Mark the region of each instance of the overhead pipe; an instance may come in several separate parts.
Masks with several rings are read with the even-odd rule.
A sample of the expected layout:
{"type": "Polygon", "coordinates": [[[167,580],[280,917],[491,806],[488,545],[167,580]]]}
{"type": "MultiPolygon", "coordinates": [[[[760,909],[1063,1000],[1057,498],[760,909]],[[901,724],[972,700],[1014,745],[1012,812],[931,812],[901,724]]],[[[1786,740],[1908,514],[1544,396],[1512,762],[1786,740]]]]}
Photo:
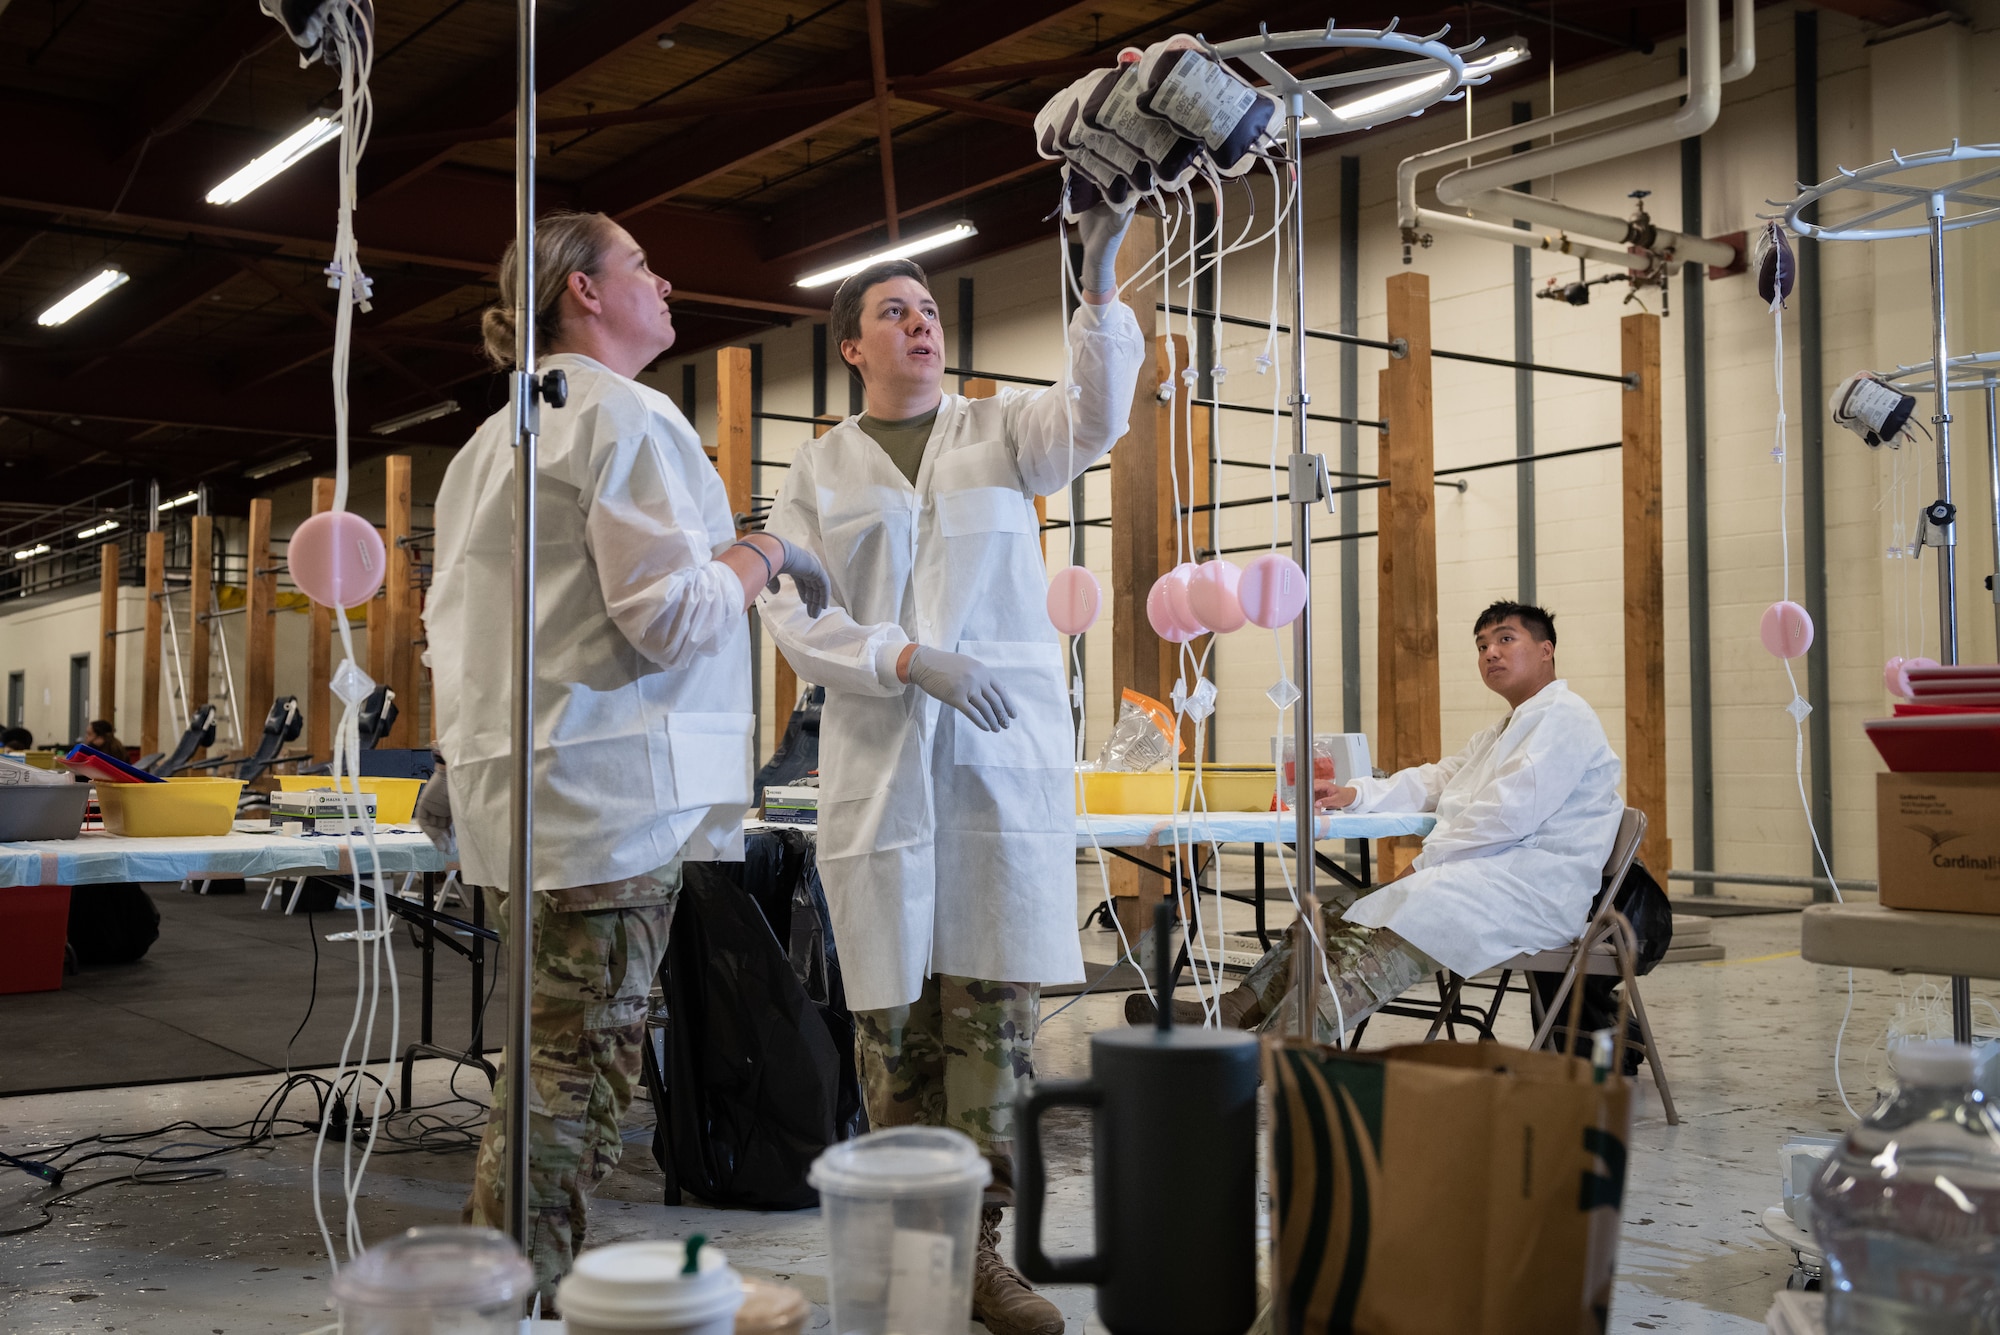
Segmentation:
{"type": "Polygon", "coordinates": [[[1687,261],[1727,267],[1737,259],[1735,248],[1700,237],[1572,207],[1503,187],[1525,174],[1546,175],[1590,165],[1705,132],[1719,115],[1720,85],[1744,77],[1755,69],[1755,32],[1752,0],[1734,0],[1732,7],[1732,54],[1727,64],[1720,63],[1719,0],[1690,0],[1688,11],[1688,79],[1504,128],[1417,154],[1398,164],[1398,220],[1408,237],[1426,229],[1476,235],[1532,248],[1558,249],[1630,268],[1648,268],[1652,259],[1564,237],[1556,241],[1498,223],[1417,207],[1417,179],[1422,172],[1476,154],[1525,144],[1678,99],[1686,99],[1674,114],[1460,169],[1440,179],[1436,188],[1441,201],[1493,219],[1525,219],[1687,261]]]}

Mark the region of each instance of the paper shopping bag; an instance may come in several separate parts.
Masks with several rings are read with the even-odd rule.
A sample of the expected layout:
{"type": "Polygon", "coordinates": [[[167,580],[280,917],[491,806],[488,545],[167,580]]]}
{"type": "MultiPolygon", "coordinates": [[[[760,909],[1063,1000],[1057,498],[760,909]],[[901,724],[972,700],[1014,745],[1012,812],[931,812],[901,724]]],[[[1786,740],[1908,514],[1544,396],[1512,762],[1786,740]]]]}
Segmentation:
{"type": "Polygon", "coordinates": [[[1631,1115],[1631,1082],[1574,1057],[1492,1044],[1437,1043],[1352,1054],[1295,1039],[1266,1039],[1263,1060],[1272,1144],[1275,1329],[1282,1335],[1556,1335],[1604,1332],[1611,1297],[1631,1115]]]}

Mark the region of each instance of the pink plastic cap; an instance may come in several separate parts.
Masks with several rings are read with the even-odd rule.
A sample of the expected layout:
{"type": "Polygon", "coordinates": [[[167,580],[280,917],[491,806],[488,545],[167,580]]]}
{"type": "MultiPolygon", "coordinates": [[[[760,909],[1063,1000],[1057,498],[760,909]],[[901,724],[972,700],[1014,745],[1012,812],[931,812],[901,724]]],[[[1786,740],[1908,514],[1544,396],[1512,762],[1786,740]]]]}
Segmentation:
{"type": "Polygon", "coordinates": [[[1814,640],[1814,629],[1810,616],[1802,606],[1790,601],[1780,601],[1771,605],[1763,615],[1760,625],[1760,637],[1766,650],[1778,658],[1791,659],[1806,653],[1814,640]]]}
{"type": "Polygon", "coordinates": [[[349,511],[330,511],[311,516],[294,531],[288,546],[288,562],[292,581],[316,603],[328,607],[350,608],[370,600],[383,583],[386,572],[386,549],[382,538],[372,523],[349,511]]]}
{"type": "Polygon", "coordinates": [[[1305,604],[1307,589],[1304,571],[1290,558],[1274,552],[1268,552],[1253,559],[1244,570],[1238,588],[1238,598],[1248,621],[1264,628],[1276,628],[1288,625],[1298,617],[1305,604]]]}
{"type": "Polygon", "coordinates": [[[1216,558],[1200,565],[1189,581],[1188,602],[1196,620],[1211,631],[1226,633],[1241,629],[1247,619],[1239,597],[1239,590],[1243,571],[1227,559],[1216,558]]]}
{"type": "Polygon", "coordinates": [[[1051,580],[1047,596],[1047,609],[1050,621],[1060,633],[1071,636],[1083,634],[1096,622],[1100,613],[1102,599],[1101,586],[1088,569],[1072,565],[1057,571],[1051,580]]]}

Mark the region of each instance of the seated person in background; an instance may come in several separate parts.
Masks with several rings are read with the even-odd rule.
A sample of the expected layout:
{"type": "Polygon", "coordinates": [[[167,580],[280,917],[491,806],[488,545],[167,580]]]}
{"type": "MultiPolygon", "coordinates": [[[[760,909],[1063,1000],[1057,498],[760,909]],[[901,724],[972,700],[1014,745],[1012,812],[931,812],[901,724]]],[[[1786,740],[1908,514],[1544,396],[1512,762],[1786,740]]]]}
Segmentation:
{"type": "Polygon", "coordinates": [[[121,761],[130,760],[125,744],[116,737],[112,722],[105,720],[94,720],[89,723],[84,743],[121,761]]]}
{"type": "Polygon", "coordinates": [[[12,752],[25,752],[32,749],[34,745],[32,733],[27,728],[15,726],[0,730],[0,750],[12,752]]]}
{"type": "MultiPolygon", "coordinates": [[[[1556,676],[1553,615],[1540,608],[1501,600],[1480,613],[1474,628],[1480,678],[1511,707],[1507,718],[1474,736],[1459,754],[1382,778],[1358,777],[1353,785],[1316,784],[1315,805],[1359,813],[1436,812],[1438,820],[1408,874],[1364,897],[1345,887],[1329,886],[1320,908],[1331,989],[1320,987],[1315,1037],[1327,1042],[1441,967],[1467,978],[1519,954],[1565,947],[1583,930],[1622,816],[1620,765],[1593,710],[1556,676]]],[[[1283,1027],[1297,935],[1288,933],[1220,1003],[1225,1027],[1283,1027]]],[[[1130,1023],[1152,1023],[1153,1004],[1137,992],[1126,1003],[1130,1023]]],[[[1197,1002],[1175,1001],[1176,1018],[1199,1025],[1204,1017],[1197,1002]]]]}

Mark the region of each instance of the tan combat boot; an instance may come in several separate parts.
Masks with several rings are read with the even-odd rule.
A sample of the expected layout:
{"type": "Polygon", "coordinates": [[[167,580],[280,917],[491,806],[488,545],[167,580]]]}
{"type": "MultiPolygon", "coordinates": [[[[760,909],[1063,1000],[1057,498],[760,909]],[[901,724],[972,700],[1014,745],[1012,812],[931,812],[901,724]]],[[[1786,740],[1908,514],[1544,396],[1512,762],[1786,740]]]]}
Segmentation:
{"type": "Polygon", "coordinates": [[[1024,1279],[1001,1258],[998,1229],[1001,1207],[987,1204],[982,1211],[973,1282],[973,1317],[984,1324],[991,1335],[1063,1335],[1066,1321],[1055,1305],[1033,1291],[1024,1279]]]}

